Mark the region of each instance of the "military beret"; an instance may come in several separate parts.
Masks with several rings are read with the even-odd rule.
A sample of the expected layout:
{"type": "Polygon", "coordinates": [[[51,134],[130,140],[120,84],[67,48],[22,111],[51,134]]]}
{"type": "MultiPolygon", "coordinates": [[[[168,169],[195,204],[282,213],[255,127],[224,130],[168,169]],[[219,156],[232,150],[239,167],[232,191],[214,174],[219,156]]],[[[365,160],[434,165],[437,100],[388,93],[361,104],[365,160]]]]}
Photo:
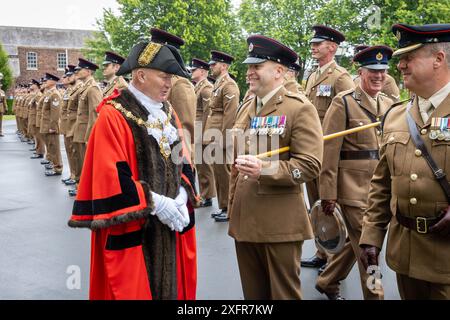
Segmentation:
{"type": "Polygon", "coordinates": [[[123,63],[116,74],[119,75],[124,75],[129,73],[133,70],[139,68],[148,68],[162,71],[170,74],[177,75],[182,77],[189,78],[190,74],[186,68],[183,60],[179,52],[175,47],[168,44],[162,44],[146,41],[148,42],[141,42],[135,45],[131,50],[129,55],[123,63]]]}
{"type": "Polygon", "coordinates": [[[246,59],[243,63],[246,64],[257,64],[262,63],[268,60],[276,62],[289,67],[298,60],[298,55],[292,50],[286,46],[274,39],[265,36],[259,35],[254,35],[247,38],[248,48],[248,55],[246,59]]]}
{"type": "Polygon", "coordinates": [[[450,42],[450,24],[438,24],[416,25],[396,24],[392,26],[392,31],[396,36],[398,40],[398,45],[399,49],[394,52],[392,56],[397,56],[412,51],[421,47],[425,44],[429,43],[450,42]]]}
{"type": "Polygon", "coordinates": [[[212,50],[211,53],[211,60],[209,61],[209,65],[216,64],[214,63],[220,62],[228,64],[230,64],[234,61],[234,57],[233,57],[230,55],[216,50],[212,50]]]}
{"type": "Polygon", "coordinates": [[[197,58],[193,58],[191,62],[192,67],[191,68],[195,70],[195,69],[199,68],[201,69],[208,70],[210,69],[210,65],[206,62],[203,60],[197,58]]]}
{"type": "Polygon", "coordinates": [[[386,46],[373,46],[365,49],[361,51],[354,56],[353,61],[358,63],[362,67],[369,69],[378,70],[385,70],[389,68],[388,63],[392,56],[393,51],[390,47],[386,46]]]}
{"type": "Polygon", "coordinates": [[[44,81],[53,80],[51,81],[56,81],[56,82],[60,80],[60,78],[54,75],[49,73],[45,73],[44,81]]]}
{"type": "Polygon", "coordinates": [[[172,45],[178,49],[180,49],[181,46],[185,44],[185,41],[181,38],[168,32],[161,29],[155,28],[151,28],[150,32],[151,34],[151,41],[155,43],[166,44],[172,45]]]}
{"type": "Polygon", "coordinates": [[[315,25],[311,28],[315,33],[313,37],[310,41],[310,43],[317,43],[322,42],[326,40],[334,42],[338,44],[339,44],[344,41],[345,41],[345,36],[340,32],[332,28],[322,25],[315,25]]]}
{"type": "Polygon", "coordinates": [[[79,60],[78,66],[74,69],[76,70],[87,69],[94,71],[95,71],[100,67],[94,63],[82,58],[77,59],[79,60]]]}
{"type": "Polygon", "coordinates": [[[105,54],[104,60],[102,64],[105,65],[112,63],[121,65],[125,60],[125,58],[116,53],[110,51],[106,51],[105,54]]]}

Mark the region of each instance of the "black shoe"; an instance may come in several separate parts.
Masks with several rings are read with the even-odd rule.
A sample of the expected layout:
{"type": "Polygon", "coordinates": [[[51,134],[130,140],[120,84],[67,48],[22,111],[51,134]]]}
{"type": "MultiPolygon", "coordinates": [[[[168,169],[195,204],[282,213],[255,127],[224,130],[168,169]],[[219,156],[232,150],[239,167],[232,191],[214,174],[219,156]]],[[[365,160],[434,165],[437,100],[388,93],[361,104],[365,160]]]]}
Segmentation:
{"type": "Polygon", "coordinates": [[[62,173],[63,172],[59,172],[52,170],[47,170],[49,171],[45,171],[45,175],[48,176],[52,176],[61,175],[62,173]]]}
{"type": "Polygon", "coordinates": [[[335,293],[328,293],[323,290],[317,285],[315,287],[321,294],[325,294],[329,300],[346,300],[345,298],[341,296],[339,292],[335,293]]]}
{"type": "Polygon", "coordinates": [[[4,136],[1,132],[0,135],[0,137],[3,137],[4,136]]]}
{"type": "Polygon", "coordinates": [[[43,161],[42,159],[40,163],[43,165],[49,164],[51,162],[48,160],[44,159],[43,161]]]}
{"type": "Polygon", "coordinates": [[[324,259],[318,258],[315,254],[313,257],[306,259],[302,259],[301,262],[301,266],[304,267],[319,268],[323,266],[327,261],[324,259]]]}
{"type": "Polygon", "coordinates": [[[327,267],[329,265],[326,263],[318,269],[318,275],[321,275],[327,267]]]}
{"type": "Polygon", "coordinates": [[[71,177],[69,177],[61,179],[62,182],[64,183],[69,180],[71,180],[71,177]]]}
{"type": "Polygon", "coordinates": [[[222,211],[222,213],[214,218],[215,221],[218,222],[225,222],[229,221],[229,219],[228,215],[226,211],[222,211]]]}
{"type": "Polygon", "coordinates": [[[65,181],[64,180],[64,184],[68,186],[73,185],[77,184],[76,183],[76,181],[72,179],[70,179],[65,181]]]}
{"type": "Polygon", "coordinates": [[[33,149],[29,149],[29,151],[36,151],[36,148],[31,148],[33,149]]]}
{"type": "Polygon", "coordinates": [[[73,197],[77,195],[77,189],[70,189],[69,191],[68,189],[69,196],[73,197]]]}
{"type": "Polygon", "coordinates": [[[211,214],[211,218],[216,218],[214,217],[221,215],[225,210],[225,214],[227,210],[225,209],[218,209],[218,210],[211,214]]]}
{"type": "Polygon", "coordinates": [[[43,158],[43,155],[41,154],[32,154],[34,155],[30,156],[30,159],[39,159],[43,158]]]}
{"type": "Polygon", "coordinates": [[[210,198],[206,199],[202,199],[202,201],[200,203],[200,207],[208,207],[212,206],[212,199],[210,198]]]}
{"type": "Polygon", "coordinates": [[[33,145],[35,144],[35,142],[31,140],[27,142],[28,144],[33,145]]]}
{"type": "Polygon", "coordinates": [[[45,165],[45,169],[50,170],[52,170],[54,168],[53,164],[50,163],[45,165]]]}

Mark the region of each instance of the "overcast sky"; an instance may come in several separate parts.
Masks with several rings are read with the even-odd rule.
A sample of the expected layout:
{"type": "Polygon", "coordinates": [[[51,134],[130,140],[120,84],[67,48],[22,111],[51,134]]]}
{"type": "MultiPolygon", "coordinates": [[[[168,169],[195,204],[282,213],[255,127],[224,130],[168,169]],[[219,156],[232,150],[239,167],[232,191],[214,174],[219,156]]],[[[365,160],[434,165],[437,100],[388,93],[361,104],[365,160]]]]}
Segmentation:
{"type": "Polygon", "coordinates": [[[97,18],[102,17],[103,8],[111,8],[116,10],[118,7],[115,0],[76,0],[72,1],[42,0],[35,1],[27,0],[23,1],[17,0],[9,0],[7,1],[1,1],[0,10],[1,10],[0,21],[0,26],[12,26],[41,27],[67,29],[85,29],[90,30],[97,29],[95,22],[97,18]]]}

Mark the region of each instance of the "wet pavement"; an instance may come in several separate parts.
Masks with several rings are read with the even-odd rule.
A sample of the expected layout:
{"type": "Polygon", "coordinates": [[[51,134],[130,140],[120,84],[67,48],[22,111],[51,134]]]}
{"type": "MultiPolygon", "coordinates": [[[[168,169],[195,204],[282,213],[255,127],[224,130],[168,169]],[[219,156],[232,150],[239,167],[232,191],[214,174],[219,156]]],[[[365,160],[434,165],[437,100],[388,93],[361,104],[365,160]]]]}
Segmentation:
{"type": "MultiPolygon", "coordinates": [[[[31,160],[31,145],[21,142],[16,134],[16,125],[14,120],[3,121],[4,136],[0,138],[0,299],[58,299],[67,300],[88,298],[90,239],[90,231],[81,229],[72,229],[67,226],[74,200],[68,196],[67,188],[60,179],[68,176],[68,165],[61,137],[62,154],[64,162],[64,171],[62,176],[46,177],[39,159],[31,160]]],[[[228,223],[216,223],[209,215],[218,207],[215,200],[213,207],[197,209],[196,214],[196,222],[198,261],[198,299],[243,299],[233,240],[227,235],[228,223]]],[[[302,291],[305,299],[327,299],[314,288],[317,275],[317,269],[301,268],[302,291]]],[[[341,285],[341,295],[348,299],[363,299],[356,265],[349,276],[341,285]]],[[[385,266],[384,250],[381,255],[381,268],[386,299],[399,299],[394,272],[385,266]]],[[[303,249],[303,257],[311,257],[315,251],[314,242],[310,240],[305,242],[303,249]]]]}

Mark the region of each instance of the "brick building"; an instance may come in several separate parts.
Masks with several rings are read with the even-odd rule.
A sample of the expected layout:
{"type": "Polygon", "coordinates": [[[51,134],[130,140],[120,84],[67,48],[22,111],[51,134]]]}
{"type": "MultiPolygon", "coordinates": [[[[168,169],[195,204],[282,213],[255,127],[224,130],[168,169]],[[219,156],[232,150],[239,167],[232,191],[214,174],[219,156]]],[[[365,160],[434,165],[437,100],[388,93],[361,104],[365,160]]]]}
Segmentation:
{"type": "Polygon", "coordinates": [[[85,39],[93,37],[94,31],[84,30],[73,30],[8,26],[0,26],[0,41],[9,56],[9,61],[16,84],[27,83],[33,78],[38,79],[42,77],[46,71],[62,77],[65,68],[67,64],[77,64],[78,58],[83,56],[80,49],[84,47],[85,39]]]}

